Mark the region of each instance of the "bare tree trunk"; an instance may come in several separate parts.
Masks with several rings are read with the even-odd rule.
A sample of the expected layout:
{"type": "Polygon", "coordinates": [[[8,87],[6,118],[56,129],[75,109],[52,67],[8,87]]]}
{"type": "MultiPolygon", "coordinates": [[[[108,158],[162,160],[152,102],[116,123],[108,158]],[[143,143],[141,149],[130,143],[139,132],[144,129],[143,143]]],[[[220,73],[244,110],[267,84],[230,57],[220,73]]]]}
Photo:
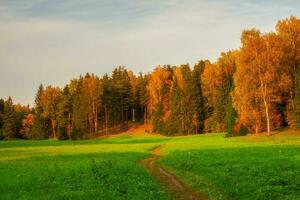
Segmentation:
{"type": "Polygon", "coordinates": [[[255,134],[258,135],[258,126],[256,122],[255,127],[255,134]]]}
{"type": "Polygon", "coordinates": [[[123,124],[124,122],[124,111],[123,102],[123,98],[121,101],[121,120],[123,124]]]}
{"type": "Polygon", "coordinates": [[[89,123],[88,121],[89,125],[89,132],[92,133],[93,131],[93,114],[89,113],[88,112],[88,117],[89,123]]]}
{"type": "Polygon", "coordinates": [[[97,133],[98,131],[98,114],[97,105],[96,107],[94,102],[93,101],[93,105],[94,119],[94,132],[97,133]]]}
{"type": "Polygon", "coordinates": [[[51,121],[52,129],[53,137],[56,138],[56,120],[52,119],[51,121]]]}
{"type": "Polygon", "coordinates": [[[105,126],[106,136],[108,133],[108,113],[107,106],[105,106],[105,126]]]}
{"type": "Polygon", "coordinates": [[[128,129],[128,125],[129,127],[128,123],[129,119],[128,121],[129,116],[128,118],[128,113],[129,109],[126,109],[126,129],[128,129]]]}
{"type": "Polygon", "coordinates": [[[262,76],[261,71],[261,67],[259,64],[258,69],[258,73],[260,81],[260,87],[263,99],[265,110],[266,117],[267,123],[267,133],[269,137],[270,135],[270,124],[269,109],[267,99],[267,88],[266,84],[263,79],[262,76]]]}
{"type": "Polygon", "coordinates": [[[269,137],[271,135],[270,131],[271,133],[270,124],[269,109],[268,105],[265,99],[264,97],[265,115],[266,113],[267,127],[267,133],[269,137]]]}
{"type": "Polygon", "coordinates": [[[145,106],[144,111],[144,124],[147,124],[147,108],[145,106]]]}
{"type": "Polygon", "coordinates": [[[135,109],[133,107],[132,112],[132,121],[135,122],[135,109]]]}
{"type": "Polygon", "coordinates": [[[68,113],[68,120],[67,133],[70,140],[71,138],[71,113],[68,113]]]}
{"type": "Polygon", "coordinates": [[[95,104],[93,100],[92,102],[92,118],[91,116],[92,120],[91,122],[92,132],[95,133],[95,104]]]}
{"type": "Polygon", "coordinates": [[[96,106],[96,113],[95,126],[95,130],[97,134],[98,131],[98,110],[96,106]]]}
{"type": "Polygon", "coordinates": [[[105,105],[105,132],[107,135],[107,107],[105,105]]]}

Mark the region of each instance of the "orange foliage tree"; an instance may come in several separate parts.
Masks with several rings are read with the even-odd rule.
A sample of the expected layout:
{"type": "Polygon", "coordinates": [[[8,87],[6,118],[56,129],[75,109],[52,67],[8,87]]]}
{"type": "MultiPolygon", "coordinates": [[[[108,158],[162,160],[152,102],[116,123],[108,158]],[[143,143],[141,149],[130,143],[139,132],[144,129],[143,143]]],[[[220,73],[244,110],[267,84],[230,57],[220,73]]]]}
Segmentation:
{"type": "Polygon", "coordinates": [[[160,130],[163,128],[163,124],[167,121],[170,116],[170,107],[169,102],[170,90],[172,81],[172,77],[171,68],[168,66],[163,66],[165,67],[158,66],[150,75],[148,84],[147,89],[149,93],[148,108],[150,115],[152,124],[153,122],[154,130],[162,131],[160,130]]]}
{"type": "Polygon", "coordinates": [[[55,138],[56,138],[57,121],[58,107],[59,98],[60,98],[62,92],[60,88],[58,87],[47,86],[43,92],[41,96],[41,104],[43,108],[43,116],[51,121],[52,136],[55,138]]]}
{"type": "Polygon", "coordinates": [[[300,20],[293,16],[277,22],[276,28],[278,35],[282,40],[282,44],[284,53],[284,59],[282,64],[288,72],[289,86],[285,95],[289,98],[284,99],[288,105],[287,112],[288,118],[288,122],[290,126],[294,127],[298,125],[300,128],[300,20]]]}
{"type": "Polygon", "coordinates": [[[282,90],[285,86],[285,73],[280,66],[283,55],[281,40],[274,33],[262,34],[257,30],[253,29],[252,30],[244,31],[242,35],[242,46],[238,58],[238,65],[235,76],[235,86],[234,97],[235,105],[239,115],[241,122],[247,124],[251,123],[254,127],[256,134],[262,128],[261,125],[263,119],[266,123],[266,129],[269,136],[272,127],[271,117],[273,110],[274,103],[279,102],[282,90]]]}

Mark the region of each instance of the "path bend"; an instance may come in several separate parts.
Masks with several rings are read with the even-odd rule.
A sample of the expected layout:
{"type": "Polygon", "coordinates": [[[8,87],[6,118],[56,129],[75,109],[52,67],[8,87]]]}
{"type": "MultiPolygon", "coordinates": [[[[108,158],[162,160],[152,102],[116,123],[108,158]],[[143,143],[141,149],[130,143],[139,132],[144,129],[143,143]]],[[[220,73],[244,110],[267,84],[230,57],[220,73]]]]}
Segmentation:
{"type": "Polygon", "coordinates": [[[163,187],[165,189],[170,193],[170,195],[174,197],[174,199],[181,200],[207,200],[209,199],[202,196],[195,192],[187,186],[174,175],[165,169],[160,165],[158,161],[162,158],[162,155],[161,150],[163,146],[161,145],[152,150],[151,153],[150,157],[147,158],[140,161],[140,164],[147,169],[147,170],[163,187]]]}

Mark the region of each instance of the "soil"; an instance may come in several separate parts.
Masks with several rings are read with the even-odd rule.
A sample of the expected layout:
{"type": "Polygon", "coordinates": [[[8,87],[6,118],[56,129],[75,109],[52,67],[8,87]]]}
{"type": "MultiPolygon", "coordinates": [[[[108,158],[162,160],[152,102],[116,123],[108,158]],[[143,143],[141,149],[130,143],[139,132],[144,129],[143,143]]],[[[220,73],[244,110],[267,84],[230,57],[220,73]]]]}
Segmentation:
{"type": "Polygon", "coordinates": [[[168,171],[161,166],[158,161],[162,158],[162,154],[161,150],[162,146],[157,147],[151,151],[151,156],[145,159],[140,161],[140,164],[147,169],[147,170],[162,186],[170,195],[174,197],[174,199],[181,200],[208,200],[204,196],[199,194],[195,192],[178,179],[178,178],[168,171]]]}

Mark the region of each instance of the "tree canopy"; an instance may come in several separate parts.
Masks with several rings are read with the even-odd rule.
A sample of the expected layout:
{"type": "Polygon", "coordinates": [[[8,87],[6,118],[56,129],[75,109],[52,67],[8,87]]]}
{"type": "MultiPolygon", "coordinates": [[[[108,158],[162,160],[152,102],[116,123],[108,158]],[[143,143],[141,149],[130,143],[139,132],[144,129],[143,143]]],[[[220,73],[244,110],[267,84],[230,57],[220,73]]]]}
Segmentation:
{"type": "Polygon", "coordinates": [[[300,127],[300,20],[295,17],[291,17],[278,21],[275,32],[262,33],[257,29],[244,30],[241,35],[241,47],[238,49],[222,52],[216,62],[201,60],[193,66],[185,64],[175,66],[167,65],[157,66],[152,72],[145,74],[136,74],[122,66],[115,68],[112,72],[101,77],[90,73],[73,79],[62,88],[49,85],[45,87],[40,85],[36,94],[34,108],[13,103],[10,97],[6,100],[0,99],[0,139],[20,138],[41,139],[49,138],[70,139],[83,139],[127,130],[131,124],[142,123],[151,125],[149,131],[157,132],[168,135],[181,134],[197,134],[213,132],[226,132],[230,135],[241,135],[247,133],[257,133],[265,131],[270,135],[272,130],[284,127],[300,127]]]}

